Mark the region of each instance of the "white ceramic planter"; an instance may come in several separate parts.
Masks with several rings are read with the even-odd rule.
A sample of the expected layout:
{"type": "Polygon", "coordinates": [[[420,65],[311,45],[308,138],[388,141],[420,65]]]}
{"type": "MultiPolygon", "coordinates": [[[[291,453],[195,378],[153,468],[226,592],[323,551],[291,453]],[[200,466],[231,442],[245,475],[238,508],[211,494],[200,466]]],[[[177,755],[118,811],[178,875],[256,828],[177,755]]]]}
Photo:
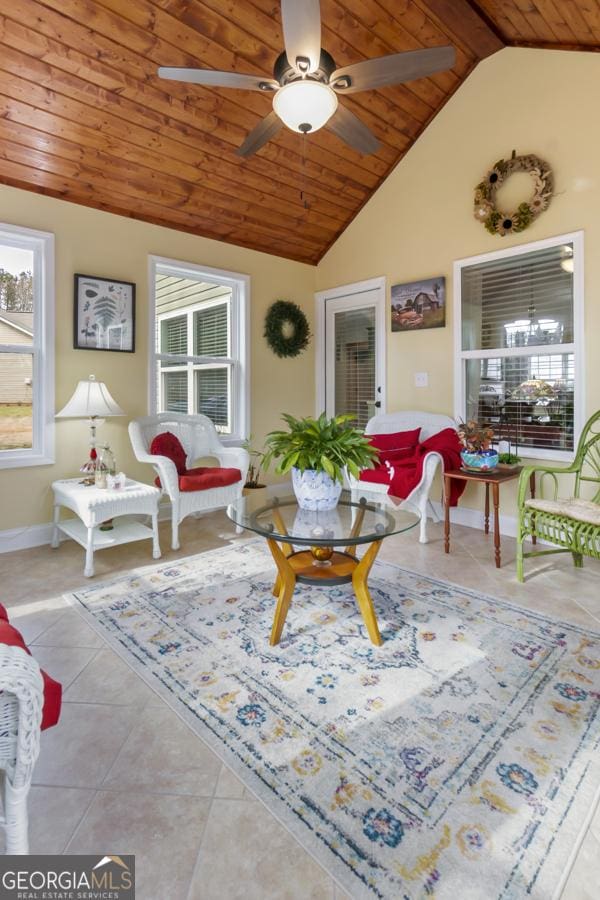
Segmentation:
{"type": "Polygon", "coordinates": [[[292,467],[292,482],[295,494],[300,508],[310,510],[329,510],[336,507],[342,490],[342,485],[322,471],[310,470],[301,471],[292,467]]]}

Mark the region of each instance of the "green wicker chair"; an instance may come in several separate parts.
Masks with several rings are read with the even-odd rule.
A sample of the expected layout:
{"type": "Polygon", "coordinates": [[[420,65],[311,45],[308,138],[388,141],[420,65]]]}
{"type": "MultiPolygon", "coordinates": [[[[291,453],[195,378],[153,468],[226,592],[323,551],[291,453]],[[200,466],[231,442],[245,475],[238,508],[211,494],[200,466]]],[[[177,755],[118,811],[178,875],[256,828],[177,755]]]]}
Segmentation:
{"type": "Polygon", "coordinates": [[[517,577],[520,582],[524,581],[523,564],[525,558],[563,552],[572,552],[575,567],[582,567],[584,555],[600,560],[600,410],[589,419],[582,432],[574,461],[570,466],[562,467],[538,465],[524,467],[520,475],[518,495],[519,520],[517,538],[517,577]],[[558,475],[574,475],[574,487],[571,499],[558,499],[558,475]],[[523,541],[530,538],[535,542],[537,538],[556,545],[556,549],[537,549],[527,552],[523,552],[523,541]],[[526,499],[532,473],[540,475],[539,485],[541,497],[533,499],[526,499]],[[548,475],[552,477],[554,488],[554,499],[543,499],[544,478],[548,475]],[[585,485],[591,486],[589,499],[580,498],[580,492],[585,485]]]}

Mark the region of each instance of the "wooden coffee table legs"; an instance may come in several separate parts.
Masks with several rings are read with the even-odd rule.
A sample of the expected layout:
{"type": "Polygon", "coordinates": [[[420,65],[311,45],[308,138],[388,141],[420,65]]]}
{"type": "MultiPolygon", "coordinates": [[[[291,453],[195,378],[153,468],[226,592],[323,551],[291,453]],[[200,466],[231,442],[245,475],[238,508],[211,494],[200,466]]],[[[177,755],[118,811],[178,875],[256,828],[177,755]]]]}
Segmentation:
{"type": "Polygon", "coordinates": [[[374,607],[367,583],[367,578],[381,546],[380,540],[369,545],[368,549],[352,573],[352,583],[361,613],[372,643],[378,646],[382,644],[374,607]]]}
{"type": "Polygon", "coordinates": [[[291,602],[296,583],[300,582],[316,584],[326,587],[328,583],[342,584],[351,581],[360,610],[372,643],[379,647],[382,643],[374,607],[367,583],[368,575],[377,556],[382,542],[377,540],[370,544],[362,559],[358,560],[353,553],[334,551],[328,565],[314,565],[315,561],[310,550],[294,552],[288,543],[280,545],[277,541],[269,538],[267,542],[277,566],[278,573],[272,593],[278,598],[270,638],[271,646],[279,643],[291,602]]]}

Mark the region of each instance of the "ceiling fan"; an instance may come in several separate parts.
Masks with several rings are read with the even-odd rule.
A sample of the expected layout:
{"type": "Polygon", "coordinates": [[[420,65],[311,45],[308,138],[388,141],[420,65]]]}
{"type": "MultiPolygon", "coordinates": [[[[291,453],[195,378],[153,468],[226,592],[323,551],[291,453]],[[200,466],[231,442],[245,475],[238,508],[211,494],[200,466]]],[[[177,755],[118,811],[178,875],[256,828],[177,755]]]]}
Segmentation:
{"type": "Polygon", "coordinates": [[[339,68],[330,54],[321,48],[321,24],[319,0],[281,0],[281,9],[285,49],[275,61],[273,79],[253,75],[194,68],[160,67],[157,72],[161,78],[217,87],[233,88],[273,93],[273,110],[250,133],[236,152],[243,157],[251,156],[278,133],[284,124],[290,129],[303,134],[312,133],[325,126],[354,149],[363,154],[375,153],[380,143],[370,129],[348,109],[338,103],[338,96],[414,80],[453,67],[455,60],[455,49],[450,46],[397,53],[339,68]]]}

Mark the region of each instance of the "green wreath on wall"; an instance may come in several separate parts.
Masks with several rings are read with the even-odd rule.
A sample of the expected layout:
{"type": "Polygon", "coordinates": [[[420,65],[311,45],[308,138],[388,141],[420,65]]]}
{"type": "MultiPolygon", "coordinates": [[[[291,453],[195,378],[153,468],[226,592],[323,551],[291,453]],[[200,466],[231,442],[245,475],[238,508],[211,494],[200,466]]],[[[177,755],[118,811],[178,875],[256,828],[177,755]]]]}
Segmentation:
{"type": "Polygon", "coordinates": [[[500,159],[475,188],[474,205],[474,217],[482,223],[488,232],[502,236],[514,232],[523,232],[547,207],[553,195],[553,174],[548,164],[533,154],[518,156],[514,150],[509,160],[500,159]],[[534,187],[534,193],[530,199],[519,204],[515,211],[508,213],[499,210],[496,204],[496,194],[501,185],[506,182],[511,175],[518,172],[523,172],[531,176],[534,187]]]}
{"type": "Polygon", "coordinates": [[[308,346],[311,336],[308,320],[300,307],[294,302],[283,300],[277,300],[270,307],[266,315],[265,322],[264,336],[269,346],[276,355],[282,358],[295,357],[308,346]]]}

